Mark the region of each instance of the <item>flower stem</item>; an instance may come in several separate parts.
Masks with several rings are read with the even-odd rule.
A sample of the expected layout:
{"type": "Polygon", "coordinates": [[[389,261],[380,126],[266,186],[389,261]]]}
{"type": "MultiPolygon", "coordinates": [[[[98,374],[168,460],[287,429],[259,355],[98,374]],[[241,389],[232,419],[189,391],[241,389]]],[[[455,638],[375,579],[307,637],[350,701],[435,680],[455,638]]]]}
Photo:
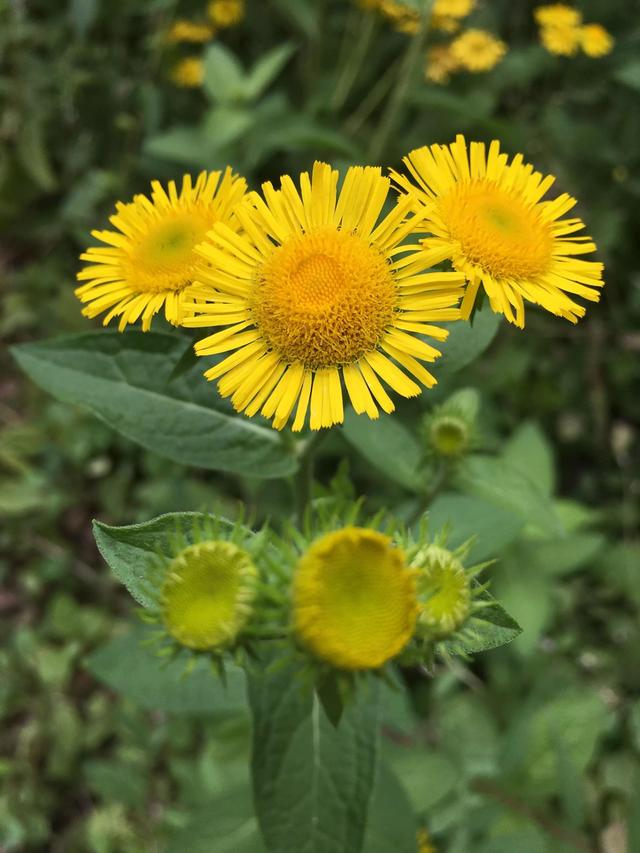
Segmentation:
{"type": "Polygon", "coordinates": [[[305,441],[299,445],[299,468],[293,479],[293,487],[296,515],[298,523],[302,525],[307,507],[311,498],[312,494],[315,453],[318,447],[325,438],[329,431],[325,430],[316,432],[305,441]]]}
{"type": "Polygon", "coordinates": [[[342,64],[342,69],[337,81],[329,106],[332,112],[337,112],[345,103],[351,91],[367,53],[376,28],[376,16],[372,13],[363,15],[355,13],[348,23],[345,32],[342,54],[345,58],[342,64]],[[359,29],[359,38],[355,33],[359,29]]]}

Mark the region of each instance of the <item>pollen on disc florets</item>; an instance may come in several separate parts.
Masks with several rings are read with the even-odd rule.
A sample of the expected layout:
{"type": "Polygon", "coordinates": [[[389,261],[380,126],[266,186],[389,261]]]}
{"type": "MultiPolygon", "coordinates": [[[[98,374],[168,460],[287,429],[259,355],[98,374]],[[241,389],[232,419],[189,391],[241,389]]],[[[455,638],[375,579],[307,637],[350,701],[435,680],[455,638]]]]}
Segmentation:
{"type": "Polygon", "coordinates": [[[401,651],[412,637],[417,613],[417,605],[414,572],[406,566],[404,553],[393,545],[389,537],[375,530],[355,527],[348,527],[325,535],[313,543],[300,559],[294,573],[293,600],[295,630],[302,643],[313,655],[337,668],[354,671],[378,668],[401,651]]]}
{"type": "Polygon", "coordinates": [[[461,627],[471,612],[472,600],[471,581],[459,559],[451,552],[437,545],[429,545],[420,556],[420,572],[418,578],[419,624],[425,628],[432,637],[439,639],[450,635],[461,627]]]}
{"type": "Polygon", "coordinates": [[[168,567],[160,593],[162,619],[168,633],[181,644],[196,650],[211,650],[227,646],[235,640],[250,616],[257,575],[257,571],[248,553],[233,543],[221,540],[212,540],[188,546],[175,557],[168,567]]]}
{"type": "Polygon", "coordinates": [[[291,363],[299,361],[306,367],[314,369],[351,363],[376,347],[392,320],[398,296],[389,265],[381,253],[357,235],[328,228],[322,228],[301,235],[276,248],[260,270],[252,307],[255,322],[273,349],[291,363]]]}
{"type": "Polygon", "coordinates": [[[549,225],[542,221],[536,209],[484,179],[455,185],[438,203],[443,218],[447,223],[452,238],[460,243],[463,266],[476,267],[498,278],[528,278],[540,275],[546,272],[552,259],[553,239],[549,225]]]}

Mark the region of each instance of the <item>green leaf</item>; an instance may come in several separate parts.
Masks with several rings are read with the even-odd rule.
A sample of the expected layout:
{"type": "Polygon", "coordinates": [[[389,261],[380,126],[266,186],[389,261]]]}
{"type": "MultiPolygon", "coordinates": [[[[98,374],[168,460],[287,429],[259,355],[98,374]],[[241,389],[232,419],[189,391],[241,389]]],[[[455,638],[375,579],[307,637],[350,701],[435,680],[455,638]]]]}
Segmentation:
{"type": "Polygon", "coordinates": [[[385,763],[380,763],[369,810],[363,853],[388,853],[392,850],[396,853],[416,853],[416,834],[418,826],[417,819],[405,790],[394,771],[385,763]]]}
{"type": "Polygon", "coordinates": [[[528,563],[519,561],[516,554],[514,558],[510,553],[508,558],[500,561],[492,576],[492,590],[508,611],[514,615],[522,629],[522,633],[516,641],[515,647],[522,655],[532,655],[536,653],[540,636],[548,624],[552,614],[552,587],[547,576],[539,572],[529,570],[528,563]]]}
{"type": "Polygon", "coordinates": [[[640,61],[636,61],[634,60],[617,69],[613,75],[616,80],[626,85],[635,90],[640,91],[640,61]]]}
{"type": "Polygon", "coordinates": [[[579,533],[555,540],[547,541],[536,541],[533,547],[529,540],[521,546],[527,564],[535,572],[539,572],[548,576],[561,576],[580,569],[594,560],[607,544],[606,536],[598,533],[579,533]]]}
{"type": "Polygon", "coordinates": [[[538,425],[529,422],[521,425],[507,443],[504,450],[503,457],[508,463],[519,470],[538,486],[545,495],[551,496],[555,489],[555,466],[551,446],[538,425]]]}
{"type": "Polygon", "coordinates": [[[18,135],[17,152],[23,166],[28,175],[41,190],[49,192],[57,187],[57,178],[50,160],[48,150],[49,150],[42,121],[38,118],[29,118],[21,128],[18,135]]]}
{"type": "Polygon", "coordinates": [[[223,104],[212,109],[207,113],[204,125],[204,135],[207,139],[214,140],[217,150],[221,151],[224,146],[231,145],[239,140],[249,129],[252,125],[254,120],[252,110],[243,106],[223,104]]]}
{"type": "Polygon", "coordinates": [[[100,0],[70,0],[69,14],[74,28],[79,37],[84,37],[95,22],[98,16],[100,9],[100,0]]]}
{"type": "Polygon", "coordinates": [[[349,443],[372,465],[395,482],[412,491],[420,491],[424,484],[419,472],[421,464],[422,453],[418,442],[397,417],[383,415],[375,422],[350,410],[346,412],[342,433],[349,443]]]}
{"type": "Polygon", "coordinates": [[[129,331],[124,333],[106,332],[69,336],[55,340],[16,346],[12,351],[18,363],[34,382],[62,401],[84,405],[114,429],[148,449],[182,464],[266,478],[282,476],[294,472],[297,463],[275,430],[257,425],[247,418],[235,416],[202,377],[199,365],[187,374],[171,380],[172,371],[190,344],[184,337],[152,332],[129,331]]]}
{"type": "Polygon", "coordinates": [[[433,535],[449,525],[450,533],[447,543],[448,547],[455,548],[463,544],[473,537],[475,538],[469,553],[469,561],[481,562],[487,559],[498,557],[505,547],[518,537],[524,525],[523,520],[509,510],[473,496],[445,493],[436,498],[429,508],[428,515],[430,531],[433,535]]]}
{"type": "Polygon", "coordinates": [[[146,645],[156,629],[144,626],[134,626],[125,635],[117,637],[90,655],[86,662],[87,669],[99,680],[144,708],[179,713],[238,713],[247,706],[244,696],[245,680],[243,671],[235,667],[227,667],[226,687],[202,659],[189,675],[185,675],[185,659],[177,659],[169,663],[156,655],[152,647],[146,645]]]}
{"type": "MultiPolygon", "coordinates": [[[[145,607],[154,607],[155,601],[149,590],[150,579],[160,557],[172,558],[175,554],[176,541],[192,544],[197,538],[197,532],[203,529],[206,522],[214,520],[213,516],[192,512],[166,514],[147,522],[132,525],[116,527],[94,520],[93,533],[98,549],[114,574],[136,600],[145,607]]],[[[214,521],[224,529],[232,530],[233,524],[225,519],[216,516],[214,521]]],[[[254,535],[247,529],[247,536],[254,535]]]]}
{"type": "Polygon", "coordinates": [[[492,602],[491,606],[486,606],[472,615],[464,624],[464,632],[460,635],[455,635],[439,644],[451,654],[472,654],[496,648],[511,642],[522,632],[522,628],[504,609],[492,596],[485,592],[482,596],[482,600],[492,602]]]}
{"type": "Polygon", "coordinates": [[[362,850],[369,806],[373,789],[378,748],[379,710],[377,686],[372,683],[361,684],[358,693],[347,707],[337,728],[328,720],[315,693],[301,682],[301,669],[292,667],[254,674],[249,681],[249,694],[254,723],[252,771],[257,817],[268,847],[281,853],[358,853],[362,850]]]}
{"type": "Polygon", "coordinates": [[[221,157],[216,138],[206,137],[201,127],[176,126],[164,132],[155,135],[144,142],[144,151],[147,155],[171,162],[199,169],[215,166],[222,166],[221,157]]]}
{"type": "Polygon", "coordinates": [[[266,853],[266,849],[259,835],[257,823],[253,814],[253,806],[249,786],[238,786],[215,798],[211,803],[197,811],[185,826],[171,835],[166,853],[234,853],[266,853]]]}
{"type": "Polygon", "coordinates": [[[386,745],[386,755],[402,784],[414,811],[420,814],[431,813],[436,805],[454,790],[459,781],[459,770],[445,754],[432,748],[425,748],[412,743],[410,747],[398,745],[386,745]]]}
{"type": "Polygon", "coordinates": [[[504,459],[485,455],[474,455],[465,459],[460,468],[458,479],[459,488],[466,492],[514,513],[527,523],[536,527],[546,534],[560,536],[564,532],[551,501],[531,478],[504,459]]]}
{"type": "Polygon", "coordinates": [[[311,39],[317,38],[318,34],[318,23],[319,17],[316,10],[314,0],[273,0],[273,6],[308,38],[311,39]]]}
{"type": "Polygon", "coordinates": [[[486,350],[497,333],[500,323],[500,315],[494,313],[486,304],[482,309],[476,311],[472,322],[460,321],[450,324],[441,324],[449,328],[449,336],[446,341],[437,344],[443,355],[434,363],[434,372],[437,378],[455,373],[474,360],[486,350]]]}
{"type": "Polygon", "coordinates": [[[280,73],[295,51],[295,46],[290,43],[284,43],[267,53],[256,62],[244,81],[243,92],[248,101],[254,100],[260,96],[280,73]]]}
{"type": "Polygon", "coordinates": [[[231,50],[218,42],[207,47],[204,57],[204,75],[203,86],[208,95],[218,103],[228,103],[239,100],[243,95],[244,71],[240,63],[231,50]]]}
{"type": "Polygon", "coordinates": [[[584,783],[581,775],[577,770],[565,741],[564,735],[560,732],[555,732],[553,739],[556,747],[557,765],[557,786],[563,814],[569,824],[574,827],[580,828],[584,821],[587,805],[585,801],[584,783]]]}

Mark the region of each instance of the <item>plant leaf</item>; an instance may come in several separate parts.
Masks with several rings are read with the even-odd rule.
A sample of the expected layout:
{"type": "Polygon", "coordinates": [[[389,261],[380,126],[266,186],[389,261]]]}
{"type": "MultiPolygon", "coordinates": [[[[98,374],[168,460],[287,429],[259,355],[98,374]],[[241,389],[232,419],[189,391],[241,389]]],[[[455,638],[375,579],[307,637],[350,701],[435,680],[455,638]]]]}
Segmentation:
{"type": "Polygon", "coordinates": [[[481,600],[493,602],[490,606],[486,606],[472,615],[465,624],[463,633],[442,642],[439,646],[444,648],[451,654],[472,654],[495,648],[512,642],[522,631],[519,625],[489,593],[484,593],[481,600]]]}
{"type": "Polygon", "coordinates": [[[450,324],[441,324],[449,329],[449,335],[446,341],[437,344],[443,355],[434,363],[434,373],[439,380],[456,372],[477,358],[489,345],[497,333],[500,323],[500,315],[494,313],[486,304],[482,309],[476,311],[472,322],[460,321],[450,324]]]}

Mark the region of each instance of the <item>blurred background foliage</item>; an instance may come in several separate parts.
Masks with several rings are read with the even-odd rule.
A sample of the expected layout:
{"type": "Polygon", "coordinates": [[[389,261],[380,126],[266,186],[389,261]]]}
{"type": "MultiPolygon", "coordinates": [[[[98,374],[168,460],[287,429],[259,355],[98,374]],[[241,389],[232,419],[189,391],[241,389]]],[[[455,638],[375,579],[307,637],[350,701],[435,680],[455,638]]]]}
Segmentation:
{"type": "MultiPolygon", "coordinates": [[[[423,37],[396,31],[390,21],[345,0],[248,0],[244,16],[203,44],[178,43],[168,35],[177,18],[211,25],[204,0],[67,0],[0,0],[0,333],[6,345],[87,329],[72,291],[77,262],[91,228],[102,226],[115,201],[146,190],[149,180],[230,164],[253,184],[307,168],[318,157],[340,166],[371,161],[394,166],[411,147],[451,140],[457,131],[477,139],[500,138],[506,149],[557,175],[559,187],[575,195],[607,269],[603,299],[577,328],[530,310],[526,333],[502,324],[488,351],[403,412],[408,431],[427,407],[465,386],[481,392],[476,458],[450,475],[432,504],[432,527],[451,521],[454,544],[477,532],[474,557],[499,557],[491,573],[493,592],[525,629],[514,644],[430,677],[406,672],[413,702],[391,693],[384,741],[391,769],[380,777],[367,851],[412,850],[418,825],[425,823],[438,850],[455,853],[546,853],[579,850],[640,851],[640,441],[640,257],[634,225],[640,200],[640,29],[637,11],[621,0],[581,0],[585,20],[601,22],[616,39],[612,53],[600,59],[552,56],[539,45],[532,4],[483,0],[470,20],[505,41],[509,52],[495,68],[484,74],[459,73],[441,86],[425,81],[423,37]],[[176,86],[176,65],[189,56],[199,60],[195,86],[176,86]],[[531,493],[548,509],[533,519],[531,493]]],[[[248,723],[236,702],[210,718],[206,684],[197,682],[170,701],[160,698],[164,673],[125,630],[131,607],[98,558],[89,529],[92,516],[119,525],[167,512],[248,502],[258,517],[288,513],[292,502],[287,483],[256,484],[209,472],[194,472],[133,446],[84,411],[57,403],[23,380],[4,349],[0,357],[0,720],[0,849],[8,851],[260,851],[247,786],[248,723]],[[143,696],[138,685],[143,673],[151,680],[143,696]]],[[[433,470],[425,462],[424,432],[381,432],[388,457],[400,460],[394,480],[370,463],[380,456],[349,422],[323,442],[319,481],[344,490],[349,441],[365,450],[351,462],[349,474],[372,508],[387,505],[409,520],[416,512],[414,492],[429,491],[433,470]],[[425,480],[408,482],[403,469],[425,480]]]]}

